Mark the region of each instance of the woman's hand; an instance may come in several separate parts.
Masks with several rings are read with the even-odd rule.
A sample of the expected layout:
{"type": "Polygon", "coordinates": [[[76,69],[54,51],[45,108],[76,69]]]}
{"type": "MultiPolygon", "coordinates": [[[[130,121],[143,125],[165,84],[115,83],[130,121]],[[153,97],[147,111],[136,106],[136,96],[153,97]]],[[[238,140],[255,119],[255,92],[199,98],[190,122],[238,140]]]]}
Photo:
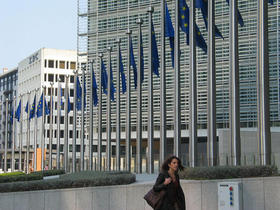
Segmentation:
{"type": "Polygon", "coordinates": [[[170,177],[169,178],[165,178],[165,180],[163,184],[166,185],[168,185],[172,180],[170,177]]]}

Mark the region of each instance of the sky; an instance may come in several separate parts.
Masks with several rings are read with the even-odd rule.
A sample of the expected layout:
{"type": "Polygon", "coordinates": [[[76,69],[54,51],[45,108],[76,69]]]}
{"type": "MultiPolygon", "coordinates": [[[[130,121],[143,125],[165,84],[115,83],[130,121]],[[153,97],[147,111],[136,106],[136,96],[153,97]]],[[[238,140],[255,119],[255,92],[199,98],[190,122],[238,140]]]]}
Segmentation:
{"type": "Polygon", "coordinates": [[[77,50],[77,0],[2,0],[0,8],[0,73],[4,67],[11,69],[17,67],[18,63],[33,53],[41,48],[72,49],[77,50]]]}

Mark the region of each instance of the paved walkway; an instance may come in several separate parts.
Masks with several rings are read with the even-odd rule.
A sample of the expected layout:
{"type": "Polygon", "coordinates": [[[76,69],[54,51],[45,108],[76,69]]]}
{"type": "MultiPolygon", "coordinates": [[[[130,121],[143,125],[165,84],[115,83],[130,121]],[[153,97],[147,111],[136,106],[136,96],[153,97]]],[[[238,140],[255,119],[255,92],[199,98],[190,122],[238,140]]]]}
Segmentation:
{"type": "Polygon", "coordinates": [[[145,183],[145,182],[149,183],[153,183],[155,182],[158,175],[159,174],[136,174],[136,183],[145,183]]]}

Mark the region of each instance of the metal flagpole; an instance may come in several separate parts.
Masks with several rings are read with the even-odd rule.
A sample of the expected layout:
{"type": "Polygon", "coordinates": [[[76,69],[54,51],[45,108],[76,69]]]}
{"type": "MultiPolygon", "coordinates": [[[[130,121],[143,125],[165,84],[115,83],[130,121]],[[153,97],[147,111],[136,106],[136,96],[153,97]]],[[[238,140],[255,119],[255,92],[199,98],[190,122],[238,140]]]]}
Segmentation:
{"type": "MultiPolygon", "coordinates": [[[[34,127],[34,147],[33,145],[34,151],[34,159],[33,161],[34,165],[33,169],[34,167],[34,171],[37,171],[37,116],[36,112],[37,108],[35,103],[34,111],[35,115],[34,118],[35,116],[34,127]]],[[[39,89],[37,87],[35,90],[35,95],[37,98],[37,93],[39,89]]]]}
{"type": "Polygon", "coordinates": [[[89,102],[90,102],[89,108],[90,114],[89,118],[90,122],[89,142],[89,170],[92,171],[93,169],[93,136],[93,76],[94,72],[93,65],[94,60],[90,61],[90,95],[91,93],[90,98],[89,102]]]}
{"type": "Polygon", "coordinates": [[[110,171],[111,167],[111,87],[111,80],[114,78],[111,78],[111,70],[112,66],[111,61],[111,57],[112,47],[108,47],[107,49],[108,53],[108,75],[107,92],[108,90],[107,99],[107,140],[106,151],[107,161],[106,166],[107,171],[110,171]]]}
{"type": "Polygon", "coordinates": [[[116,170],[120,171],[120,150],[121,132],[121,128],[120,109],[120,55],[121,51],[120,47],[121,39],[119,38],[116,39],[117,47],[117,73],[116,96],[116,168],[117,166],[116,170]]]}
{"type": "Polygon", "coordinates": [[[141,78],[142,72],[141,74],[141,70],[143,67],[141,61],[142,57],[141,59],[141,48],[143,43],[141,42],[142,36],[142,31],[141,27],[143,23],[143,21],[140,17],[137,21],[138,27],[138,61],[137,84],[137,132],[136,151],[136,172],[138,173],[142,173],[142,153],[141,155],[142,147],[142,84],[141,80],[144,78],[141,78]]]}
{"type": "Polygon", "coordinates": [[[30,142],[30,106],[31,108],[30,101],[30,97],[31,91],[28,91],[28,106],[27,121],[27,134],[26,149],[26,172],[29,173],[29,158],[30,142]]]}
{"type": "MultiPolygon", "coordinates": [[[[0,169],[4,170],[3,169],[3,167],[4,167],[2,163],[3,153],[2,155],[2,150],[0,150],[0,169]]],[[[3,106],[5,102],[2,102],[2,99],[0,102],[0,111],[4,110],[3,109],[3,106]]]]}
{"type": "Polygon", "coordinates": [[[58,82],[57,95],[57,133],[56,150],[56,168],[59,169],[60,169],[60,127],[61,111],[61,82],[60,78],[58,78],[58,82]]]}
{"type": "Polygon", "coordinates": [[[98,86],[99,92],[99,99],[98,116],[98,152],[97,163],[98,167],[97,167],[100,172],[102,169],[102,81],[102,61],[103,53],[101,53],[99,54],[100,62],[99,80],[99,88],[98,86]]]}
{"type": "Polygon", "coordinates": [[[238,4],[238,0],[230,0],[230,34],[229,32],[230,39],[230,56],[229,54],[230,62],[230,108],[229,112],[230,114],[230,119],[229,124],[231,135],[231,159],[232,165],[241,165],[241,151],[240,128],[240,104],[239,99],[240,95],[239,90],[239,65],[238,42],[238,21],[237,14],[238,4]]]}
{"type": "Polygon", "coordinates": [[[15,114],[16,110],[16,94],[14,97],[13,104],[14,102],[13,107],[15,107],[11,110],[13,110],[12,119],[13,123],[12,124],[12,164],[11,171],[14,172],[15,168],[15,130],[16,126],[15,128],[16,122],[15,114]]]}
{"type": "Polygon", "coordinates": [[[257,30],[257,91],[258,125],[258,143],[260,163],[262,165],[267,165],[271,164],[271,144],[270,121],[270,116],[269,105],[270,107],[269,98],[269,67],[268,44],[268,1],[258,1],[257,30]]]}
{"type": "MultiPolygon", "coordinates": [[[[2,149],[0,152],[0,169],[4,170],[4,164],[2,164],[3,154],[4,156],[2,149]]],[[[3,103],[1,99],[0,103],[1,109],[2,112],[3,106],[5,103],[4,101],[3,103]]]]}
{"type": "Polygon", "coordinates": [[[5,112],[6,110],[5,123],[5,138],[4,153],[4,171],[6,174],[7,170],[7,152],[8,136],[8,107],[9,103],[8,94],[6,97],[6,107],[4,108],[6,108],[5,112]]]}
{"type": "Polygon", "coordinates": [[[54,91],[53,87],[54,83],[52,82],[49,84],[51,85],[51,89],[50,104],[50,129],[49,133],[50,131],[49,144],[49,169],[52,170],[52,158],[53,150],[52,152],[53,138],[53,95],[54,91]]]}
{"type": "Polygon", "coordinates": [[[69,145],[68,138],[68,119],[68,114],[70,110],[68,110],[68,106],[69,90],[69,75],[66,75],[66,85],[64,93],[64,100],[65,98],[64,107],[65,112],[64,117],[65,115],[64,123],[65,127],[64,132],[64,168],[65,172],[67,172],[69,171],[68,162],[68,143],[69,145]]]}
{"type": "Polygon", "coordinates": [[[216,153],[217,146],[216,137],[216,82],[215,75],[216,77],[215,60],[215,31],[214,26],[215,20],[214,15],[215,17],[214,11],[215,13],[215,0],[208,0],[208,102],[207,106],[208,106],[207,112],[208,118],[208,127],[207,125],[208,131],[207,142],[208,164],[209,166],[213,166],[216,165],[217,160],[216,153]]]}
{"type": "Polygon", "coordinates": [[[131,64],[130,59],[131,61],[130,48],[132,47],[131,44],[131,36],[132,32],[129,28],[126,33],[128,36],[128,40],[127,59],[127,84],[126,103],[126,169],[127,171],[131,171],[131,103],[130,99],[131,95],[131,85],[130,72],[131,64]]]}
{"type": "Polygon", "coordinates": [[[45,141],[44,137],[45,138],[44,134],[45,130],[45,97],[46,87],[44,84],[42,87],[42,93],[43,99],[42,104],[43,102],[42,108],[43,106],[42,111],[42,122],[41,139],[41,169],[43,172],[45,164],[44,161],[44,157],[45,145],[45,141]]]}
{"type": "Polygon", "coordinates": [[[76,107],[77,95],[77,83],[78,71],[76,70],[74,70],[74,94],[73,111],[73,132],[72,149],[72,172],[76,172],[76,150],[77,132],[77,121],[76,123],[77,117],[77,111],[76,107]]]}
{"type": "MultiPolygon", "coordinates": [[[[20,114],[20,127],[19,142],[19,171],[22,171],[22,139],[23,141],[22,135],[23,137],[22,127],[23,117],[22,119],[23,115],[23,104],[24,104],[22,100],[22,104],[20,114]]],[[[23,98],[23,96],[21,93],[20,95],[20,100],[24,99],[23,98]]]]}
{"type": "Polygon", "coordinates": [[[166,8],[165,7],[166,2],[167,1],[163,0],[161,2],[161,63],[160,84],[160,133],[160,165],[164,162],[166,155],[166,147],[167,143],[166,134],[166,72],[165,51],[165,29],[165,12],[166,8]]]}
{"type": "Polygon", "coordinates": [[[197,164],[197,78],[196,57],[196,34],[197,32],[195,26],[195,8],[196,0],[192,0],[191,2],[190,11],[190,29],[189,27],[190,35],[190,95],[189,99],[190,99],[189,105],[190,110],[189,119],[189,166],[194,168],[197,164]]]}
{"type": "Polygon", "coordinates": [[[80,170],[83,171],[84,169],[84,150],[85,140],[84,142],[85,137],[84,132],[84,125],[85,117],[84,113],[85,111],[84,107],[85,101],[84,91],[85,87],[84,86],[85,78],[86,66],[83,66],[82,69],[82,85],[81,83],[82,88],[82,92],[81,97],[82,97],[81,101],[82,105],[81,110],[81,132],[80,149],[80,170]]]}
{"type": "Polygon", "coordinates": [[[149,54],[148,59],[149,57],[148,85],[148,143],[147,141],[148,149],[148,173],[153,173],[154,171],[154,167],[153,148],[153,125],[153,78],[152,59],[152,14],[154,11],[154,9],[151,5],[148,10],[149,16],[149,33],[148,37],[149,43],[149,51],[148,49],[149,54]]]}
{"type": "Polygon", "coordinates": [[[178,157],[180,157],[181,127],[181,120],[180,99],[180,50],[180,44],[179,23],[179,0],[176,0],[175,3],[175,35],[174,40],[175,44],[174,49],[174,62],[175,64],[174,73],[175,93],[174,98],[175,96],[174,109],[174,154],[178,157]]]}

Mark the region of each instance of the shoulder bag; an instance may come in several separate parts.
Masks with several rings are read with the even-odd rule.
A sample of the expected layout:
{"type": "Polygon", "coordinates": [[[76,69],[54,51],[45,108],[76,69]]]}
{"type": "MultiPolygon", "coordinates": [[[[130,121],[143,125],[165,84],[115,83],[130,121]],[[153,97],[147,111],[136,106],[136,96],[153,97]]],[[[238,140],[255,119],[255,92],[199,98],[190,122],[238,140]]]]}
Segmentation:
{"type": "Polygon", "coordinates": [[[144,197],[144,198],[151,207],[156,210],[160,208],[163,201],[164,195],[165,197],[166,191],[164,190],[162,190],[158,192],[155,192],[152,188],[144,197]]]}

